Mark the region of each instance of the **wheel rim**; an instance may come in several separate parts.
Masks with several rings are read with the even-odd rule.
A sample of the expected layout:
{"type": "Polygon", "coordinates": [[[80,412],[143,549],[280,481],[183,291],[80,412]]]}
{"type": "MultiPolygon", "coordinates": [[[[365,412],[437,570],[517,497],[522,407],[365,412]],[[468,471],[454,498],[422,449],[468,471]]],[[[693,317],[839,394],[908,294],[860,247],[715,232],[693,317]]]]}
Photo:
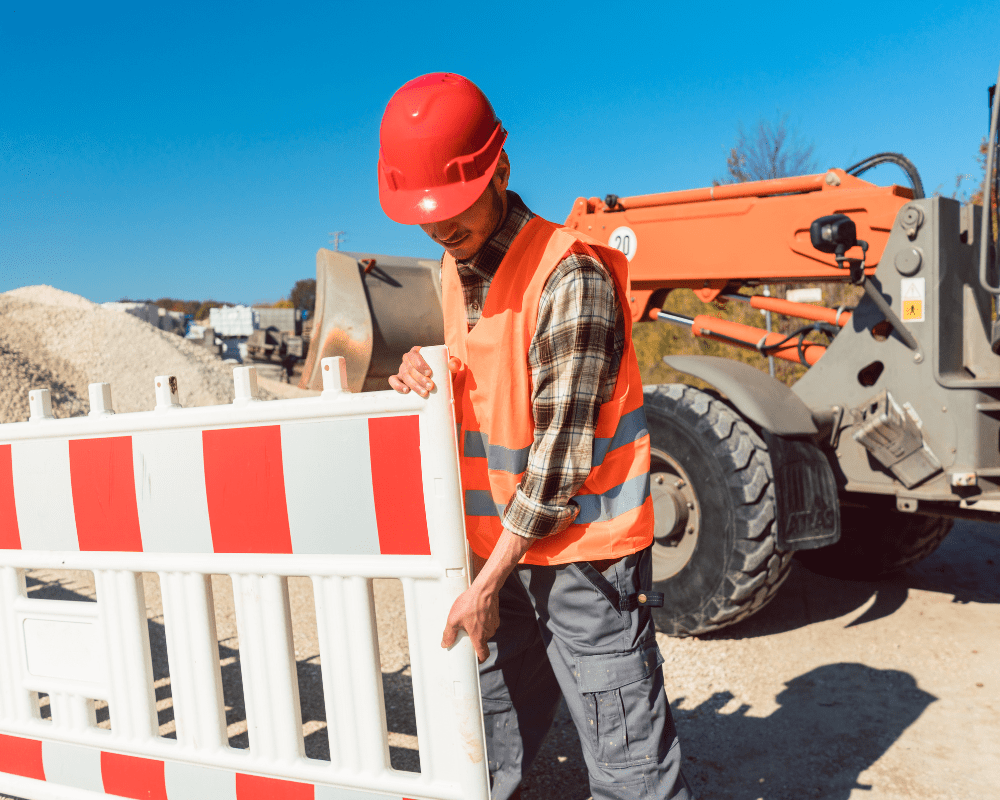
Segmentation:
{"type": "Polygon", "coordinates": [[[695,550],[700,530],[700,509],[697,497],[687,473],[673,457],[654,448],[651,452],[650,492],[653,503],[655,522],[652,553],[654,582],[668,579],[679,573],[690,560],[695,550]]]}

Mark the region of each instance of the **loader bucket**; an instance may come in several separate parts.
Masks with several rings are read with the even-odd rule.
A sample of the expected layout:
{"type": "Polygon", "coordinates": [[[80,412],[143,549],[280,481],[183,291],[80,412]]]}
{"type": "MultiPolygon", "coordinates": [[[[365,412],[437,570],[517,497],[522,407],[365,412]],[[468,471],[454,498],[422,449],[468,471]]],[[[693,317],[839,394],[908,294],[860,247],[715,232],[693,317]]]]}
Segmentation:
{"type": "Polygon", "coordinates": [[[348,385],[352,392],[389,389],[388,377],[398,371],[402,356],[414,345],[426,346],[444,344],[439,263],[435,260],[373,254],[338,252],[320,249],[317,254],[316,304],[311,342],[299,387],[322,390],[321,360],[331,356],[344,356],[347,362],[348,385]]]}

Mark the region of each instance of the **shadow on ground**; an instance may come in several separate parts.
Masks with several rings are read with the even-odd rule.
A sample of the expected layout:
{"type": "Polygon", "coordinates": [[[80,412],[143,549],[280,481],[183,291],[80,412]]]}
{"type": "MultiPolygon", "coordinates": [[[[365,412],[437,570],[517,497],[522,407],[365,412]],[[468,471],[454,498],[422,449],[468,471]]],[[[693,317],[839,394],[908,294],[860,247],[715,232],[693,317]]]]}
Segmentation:
{"type": "MultiPolygon", "coordinates": [[[[689,745],[684,769],[700,796],[730,800],[779,800],[818,797],[828,800],[846,800],[858,786],[858,776],[876,762],[936,698],[918,688],[913,677],[904,671],[874,669],[854,662],[821,666],[789,681],[776,699],[781,708],[766,717],[748,716],[753,710],[744,706],[731,713],[721,712],[733,696],[722,691],[694,708],[685,708],[684,698],[673,698],[672,707],[682,745],[689,745]]],[[[887,579],[873,582],[844,581],[817,575],[796,563],[774,600],[759,613],[739,624],[702,637],[706,639],[742,639],[769,636],[859,612],[845,623],[845,628],[890,616],[903,606],[912,590],[949,594],[954,603],[1000,603],[1000,528],[995,525],[959,521],[941,547],[924,561],[887,579]]],[[[523,800],[583,800],[591,795],[579,739],[563,703],[554,724],[525,782],[523,800]]]]}
{"type": "Polygon", "coordinates": [[[871,767],[936,698],[918,687],[912,675],[898,670],[881,670],[854,663],[840,663],[821,666],[789,681],[775,699],[781,707],[767,717],[750,717],[746,705],[729,714],[720,711],[733,697],[727,692],[717,693],[694,709],[683,709],[683,697],[673,701],[675,718],[682,738],[685,730],[697,737],[699,751],[686,757],[686,770],[702,794],[727,800],[798,800],[802,798],[822,798],[826,800],[848,800],[854,789],[869,790],[873,787],[857,782],[860,774],[871,767]]]}
{"type": "MultiPolygon", "coordinates": [[[[775,700],[781,707],[767,717],[749,716],[745,705],[730,713],[721,712],[734,696],[721,691],[694,708],[684,708],[684,697],[672,701],[673,714],[682,744],[698,743],[685,755],[684,772],[700,797],[722,800],[798,800],[805,798],[847,800],[854,789],[872,789],[858,782],[859,775],[873,765],[936,698],[918,688],[911,674],[894,670],[879,670],[855,663],[837,663],[816,668],[790,681],[775,700]]],[[[523,800],[559,797],[565,800],[582,800],[590,796],[586,767],[574,727],[563,705],[523,787],[523,800]]]]}
{"type": "Polygon", "coordinates": [[[871,601],[871,605],[847,624],[853,626],[890,616],[905,603],[911,589],[951,595],[954,603],[1000,603],[1000,526],[959,520],[938,550],[918,564],[879,581],[848,581],[817,575],[794,561],[788,577],[770,604],[747,620],[703,637],[709,639],[740,639],[771,635],[803,627],[815,622],[842,617],[860,609],[871,601]]]}

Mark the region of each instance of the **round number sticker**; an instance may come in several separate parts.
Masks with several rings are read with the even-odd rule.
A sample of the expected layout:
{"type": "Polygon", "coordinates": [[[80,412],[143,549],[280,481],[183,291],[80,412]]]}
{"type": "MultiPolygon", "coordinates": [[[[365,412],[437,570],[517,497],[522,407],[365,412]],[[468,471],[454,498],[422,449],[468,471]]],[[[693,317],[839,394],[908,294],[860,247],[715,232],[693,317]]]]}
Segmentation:
{"type": "Polygon", "coordinates": [[[615,229],[611,234],[608,241],[609,246],[622,252],[630,263],[633,258],[637,249],[637,242],[635,233],[630,227],[622,226],[615,229]]]}

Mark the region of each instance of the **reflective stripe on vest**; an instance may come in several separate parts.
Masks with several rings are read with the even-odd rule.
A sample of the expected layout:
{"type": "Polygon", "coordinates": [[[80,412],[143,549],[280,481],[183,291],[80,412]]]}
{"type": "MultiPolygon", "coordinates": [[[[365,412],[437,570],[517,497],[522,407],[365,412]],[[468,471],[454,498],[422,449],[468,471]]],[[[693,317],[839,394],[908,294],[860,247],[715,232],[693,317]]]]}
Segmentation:
{"type": "MultiPolygon", "coordinates": [[[[500,445],[490,445],[486,432],[476,431],[465,431],[463,453],[465,458],[488,458],[488,470],[503,471],[518,475],[526,470],[530,446],[518,449],[510,449],[500,445]]],[[[633,443],[649,433],[643,406],[641,406],[622,416],[613,437],[593,437],[593,448],[592,467],[600,466],[609,452],[633,443]]]]}
{"type": "MultiPolygon", "coordinates": [[[[629,511],[641,507],[650,495],[650,477],[647,471],[599,495],[576,495],[571,502],[579,506],[580,511],[574,524],[585,524],[608,521],[629,511]]],[[[491,492],[484,490],[468,490],[464,492],[466,514],[470,516],[487,516],[500,517],[506,505],[494,503],[491,492]]]]}

